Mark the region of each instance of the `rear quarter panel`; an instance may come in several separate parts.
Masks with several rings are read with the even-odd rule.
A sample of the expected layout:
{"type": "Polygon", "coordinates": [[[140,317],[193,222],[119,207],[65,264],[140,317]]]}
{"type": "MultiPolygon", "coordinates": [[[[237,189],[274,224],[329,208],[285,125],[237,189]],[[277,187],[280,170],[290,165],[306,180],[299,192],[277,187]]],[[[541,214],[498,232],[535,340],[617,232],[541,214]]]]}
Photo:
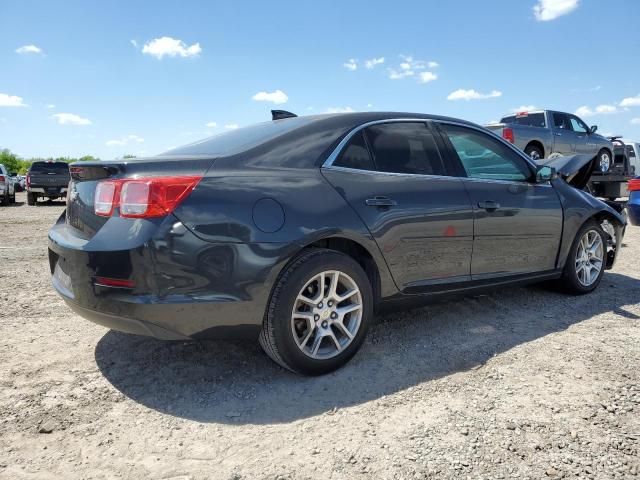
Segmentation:
{"type": "Polygon", "coordinates": [[[273,243],[294,245],[297,251],[323,238],[338,237],[350,239],[362,245],[376,262],[380,275],[382,296],[394,295],[397,290],[377,245],[364,224],[343,198],[322,176],[319,169],[272,169],[267,172],[245,169],[239,170],[212,169],[191,194],[173,213],[190,230],[201,239],[214,243],[263,244],[273,243]]]}

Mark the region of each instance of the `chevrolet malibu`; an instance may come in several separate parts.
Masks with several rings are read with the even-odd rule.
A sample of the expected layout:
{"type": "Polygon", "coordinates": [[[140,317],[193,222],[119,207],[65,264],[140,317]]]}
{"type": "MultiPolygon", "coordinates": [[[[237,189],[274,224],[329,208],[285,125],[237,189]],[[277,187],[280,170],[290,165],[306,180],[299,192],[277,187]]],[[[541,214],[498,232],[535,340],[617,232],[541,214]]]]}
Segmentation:
{"type": "Polygon", "coordinates": [[[488,287],[549,281],[570,294],[587,294],[598,286],[605,270],[611,268],[621,245],[626,220],[614,209],[582,190],[597,159],[578,155],[541,165],[488,130],[465,121],[430,115],[398,113],[356,113],[299,117],[284,111],[273,111],[273,120],[215,136],[151,158],[72,164],[66,211],[49,232],[49,257],[53,286],[73,310],[86,319],[116,330],[169,340],[240,336],[258,339],[266,354],[283,367],[304,374],[323,374],[344,365],[362,345],[376,309],[418,304],[445,293],[473,293],[488,287]]]}

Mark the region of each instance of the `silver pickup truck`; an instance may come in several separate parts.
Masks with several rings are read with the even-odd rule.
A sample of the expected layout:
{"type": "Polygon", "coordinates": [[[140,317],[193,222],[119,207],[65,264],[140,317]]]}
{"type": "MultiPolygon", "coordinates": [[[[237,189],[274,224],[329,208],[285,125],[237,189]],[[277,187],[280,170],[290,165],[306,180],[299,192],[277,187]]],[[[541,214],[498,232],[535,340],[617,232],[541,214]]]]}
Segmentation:
{"type": "Polygon", "coordinates": [[[547,158],[554,152],[562,155],[583,154],[598,155],[597,170],[604,173],[609,170],[613,157],[613,146],[611,142],[601,135],[596,134],[597,126],[588,127],[586,123],[574,114],[548,110],[538,110],[540,111],[522,112],[503,117],[499,123],[487,125],[486,127],[516,146],[521,149],[535,160],[547,158]]]}

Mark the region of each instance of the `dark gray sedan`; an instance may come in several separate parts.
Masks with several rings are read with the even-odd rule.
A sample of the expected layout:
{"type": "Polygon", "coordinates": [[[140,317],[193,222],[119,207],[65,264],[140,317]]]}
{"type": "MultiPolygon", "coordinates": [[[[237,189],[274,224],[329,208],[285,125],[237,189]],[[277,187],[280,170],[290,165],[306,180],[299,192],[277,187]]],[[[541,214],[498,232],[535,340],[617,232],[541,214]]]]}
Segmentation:
{"type": "Polygon", "coordinates": [[[49,258],[54,286],[71,308],[87,319],[121,331],[167,339],[188,339],[247,336],[258,340],[268,355],[285,368],[307,374],[323,374],[344,365],[360,347],[377,308],[417,305],[444,293],[474,293],[484,288],[551,280],[567,293],[584,294],[596,289],[605,270],[612,267],[621,244],[626,220],[613,208],[581,190],[597,160],[588,156],[563,157],[555,164],[537,165],[527,155],[482,127],[452,118],[406,113],[362,113],[301,117],[275,111],[274,120],[206,139],[152,158],[106,162],[83,162],[72,165],[67,210],[50,231],[49,258]]]}

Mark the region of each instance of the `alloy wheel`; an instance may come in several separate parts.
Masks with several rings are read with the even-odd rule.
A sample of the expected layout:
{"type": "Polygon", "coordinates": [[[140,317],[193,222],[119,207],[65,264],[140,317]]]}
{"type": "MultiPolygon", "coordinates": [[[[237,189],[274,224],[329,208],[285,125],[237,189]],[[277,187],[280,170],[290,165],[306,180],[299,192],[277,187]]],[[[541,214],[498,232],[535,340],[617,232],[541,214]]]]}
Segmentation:
{"type": "Polygon", "coordinates": [[[605,152],[600,155],[599,164],[601,173],[602,172],[606,172],[609,170],[610,166],[610,157],[608,153],[605,152]]]}
{"type": "Polygon", "coordinates": [[[604,255],[604,245],[600,234],[595,230],[589,230],[582,236],[576,252],[575,265],[575,270],[579,283],[585,287],[591,286],[597,279],[603,267],[604,255]]]}
{"type": "Polygon", "coordinates": [[[299,349],[310,358],[322,360],[329,359],[343,352],[351,343],[357,334],[360,327],[363,311],[362,295],[358,286],[352,278],[343,272],[335,270],[321,272],[316,275],[305,284],[298,294],[294,303],[291,318],[291,326],[294,339],[299,349]]]}

